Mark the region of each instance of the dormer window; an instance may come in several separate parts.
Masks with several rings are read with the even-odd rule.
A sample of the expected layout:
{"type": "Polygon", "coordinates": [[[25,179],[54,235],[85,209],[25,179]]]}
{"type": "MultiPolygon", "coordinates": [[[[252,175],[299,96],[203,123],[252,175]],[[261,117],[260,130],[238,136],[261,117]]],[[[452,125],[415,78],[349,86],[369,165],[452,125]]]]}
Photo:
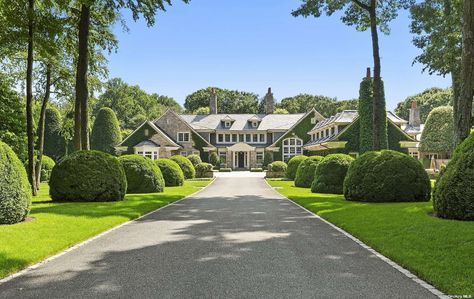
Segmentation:
{"type": "Polygon", "coordinates": [[[225,121],[224,124],[225,128],[230,128],[232,124],[231,121],[225,121]]]}
{"type": "Polygon", "coordinates": [[[253,121],[252,123],[252,127],[255,128],[259,127],[258,126],[258,122],[257,121],[253,121]]]}
{"type": "Polygon", "coordinates": [[[223,127],[228,129],[229,128],[230,128],[235,120],[231,117],[228,115],[225,116],[225,117],[221,119],[221,123],[223,127]]]}

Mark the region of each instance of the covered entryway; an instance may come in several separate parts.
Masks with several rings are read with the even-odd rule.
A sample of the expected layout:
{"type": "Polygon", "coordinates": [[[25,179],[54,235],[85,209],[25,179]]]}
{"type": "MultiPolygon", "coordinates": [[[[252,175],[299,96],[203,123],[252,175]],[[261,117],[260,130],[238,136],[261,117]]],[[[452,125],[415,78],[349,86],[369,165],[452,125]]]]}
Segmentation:
{"type": "Polygon", "coordinates": [[[232,159],[232,164],[231,164],[233,169],[249,169],[251,166],[250,156],[252,152],[255,152],[255,147],[253,147],[247,144],[242,142],[243,143],[238,143],[228,147],[228,151],[230,152],[232,159]]]}

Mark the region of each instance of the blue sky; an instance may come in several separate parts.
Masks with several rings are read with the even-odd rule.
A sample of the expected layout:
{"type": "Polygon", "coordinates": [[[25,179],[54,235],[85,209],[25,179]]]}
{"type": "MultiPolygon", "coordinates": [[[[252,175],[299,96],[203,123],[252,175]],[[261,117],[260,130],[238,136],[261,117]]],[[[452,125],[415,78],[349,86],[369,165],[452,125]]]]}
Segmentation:
{"type": "MultiPolygon", "coordinates": [[[[263,96],[268,87],[272,87],[275,98],[280,99],[300,93],[319,94],[344,99],[357,98],[360,79],[365,75],[365,68],[373,65],[370,38],[370,32],[357,32],[355,28],[343,25],[338,16],[315,18],[295,18],[290,15],[291,11],[299,6],[299,0],[193,0],[188,6],[177,1],[164,13],[159,13],[155,27],[148,28],[143,20],[134,23],[128,13],[123,14],[131,31],[124,33],[118,25],[115,30],[120,42],[118,51],[109,57],[110,77],[120,77],[130,84],[139,84],[144,90],[173,97],[182,104],[186,95],[198,89],[210,86],[250,91],[263,96]]],[[[450,79],[422,73],[422,66],[418,64],[412,65],[413,58],[420,52],[411,43],[412,36],[409,31],[409,17],[407,12],[402,12],[397,20],[391,23],[392,31],[389,36],[381,36],[380,42],[382,63],[382,73],[385,83],[387,105],[392,111],[398,102],[411,95],[433,86],[446,87],[450,86],[450,79]]]]}

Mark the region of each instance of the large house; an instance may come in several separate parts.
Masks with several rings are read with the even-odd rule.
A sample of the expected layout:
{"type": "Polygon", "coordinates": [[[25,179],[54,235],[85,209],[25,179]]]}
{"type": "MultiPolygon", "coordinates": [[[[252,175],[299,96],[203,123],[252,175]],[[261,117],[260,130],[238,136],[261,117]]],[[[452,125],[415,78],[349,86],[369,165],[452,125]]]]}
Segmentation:
{"type": "MultiPolygon", "coordinates": [[[[357,153],[358,149],[349,145],[356,142],[344,139],[345,132],[357,130],[357,111],[344,111],[335,116],[326,119],[319,113],[313,109],[306,113],[294,114],[274,114],[274,98],[270,88],[264,98],[265,114],[219,114],[217,108],[217,95],[213,91],[210,96],[210,114],[200,115],[178,114],[172,110],[167,110],[159,119],[144,122],[137,129],[118,145],[117,150],[121,153],[133,153],[143,155],[153,159],[164,158],[179,154],[185,156],[198,153],[206,162],[210,152],[215,152],[220,156],[221,166],[236,169],[246,169],[262,166],[264,155],[272,155],[273,160],[280,160],[287,161],[293,156],[303,154],[317,154],[322,150],[330,149],[340,152],[357,153]]],[[[401,150],[404,141],[406,146],[414,146],[414,140],[399,127],[407,122],[389,112],[389,140],[396,145],[393,149],[401,150]],[[397,134],[390,134],[395,130],[397,134]]]]}

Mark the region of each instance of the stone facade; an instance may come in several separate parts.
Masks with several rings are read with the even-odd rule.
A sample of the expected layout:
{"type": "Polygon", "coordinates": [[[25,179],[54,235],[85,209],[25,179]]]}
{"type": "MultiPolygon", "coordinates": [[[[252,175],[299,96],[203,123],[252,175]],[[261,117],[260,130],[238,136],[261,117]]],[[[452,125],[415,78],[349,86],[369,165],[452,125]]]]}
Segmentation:
{"type": "Polygon", "coordinates": [[[192,135],[192,131],[186,123],[176,114],[170,110],[169,110],[157,120],[155,121],[155,125],[163,131],[171,138],[181,145],[183,148],[175,153],[178,154],[185,151],[187,156],[197,151],[194,146],[192,135]],[[189,141],[178,141],[178,133],[189,133],[189,141]]]}

